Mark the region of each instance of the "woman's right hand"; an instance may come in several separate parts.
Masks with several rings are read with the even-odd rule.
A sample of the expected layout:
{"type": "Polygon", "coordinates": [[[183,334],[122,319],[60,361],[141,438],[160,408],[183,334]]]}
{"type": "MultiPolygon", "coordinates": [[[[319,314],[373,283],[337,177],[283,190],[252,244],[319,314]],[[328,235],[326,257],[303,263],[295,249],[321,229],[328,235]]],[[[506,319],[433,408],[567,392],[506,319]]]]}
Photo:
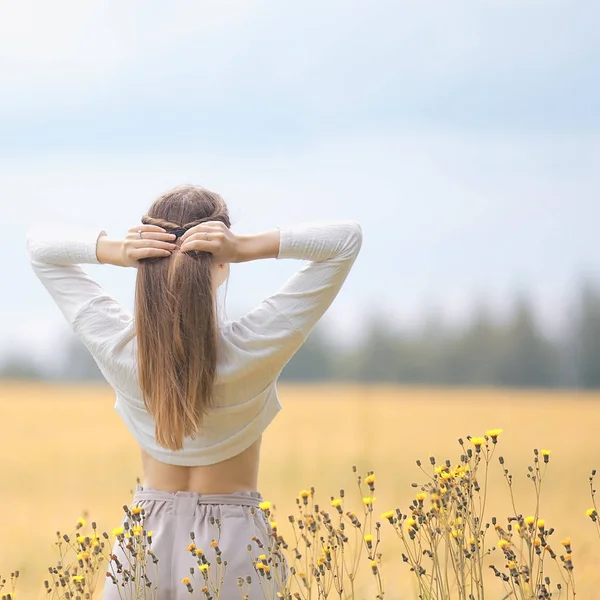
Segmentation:
{"type": "Polygon", "coordinates": [[[240,250],[240,238],[233,233],[225,224],[219,221],[208,221],[190,228],[181,238],[180,252],[185,252],[196,251],[207,252],[213,255],[214,260],[219,263],[228,263],[239,262],[240,250]]]}

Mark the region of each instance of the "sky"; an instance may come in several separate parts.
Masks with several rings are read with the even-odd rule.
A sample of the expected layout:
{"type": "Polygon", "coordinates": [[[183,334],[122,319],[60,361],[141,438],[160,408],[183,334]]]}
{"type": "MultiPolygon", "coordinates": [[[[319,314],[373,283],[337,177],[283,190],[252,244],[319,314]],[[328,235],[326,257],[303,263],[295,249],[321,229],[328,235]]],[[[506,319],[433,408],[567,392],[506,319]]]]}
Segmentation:
{"type": "MultiPolygon", "coordinates": [[[[597,232],[600,219],[600,39],[597,35],[600,7],[597,1],[520,0],[384,1],[281,2],[276,0],[152,1],[0,0],[0,197],[2,293],[0,297],[0,353],[19,352],[49,357],[67,330],[58,311],[30,270],[25,249],[26,232],[33,223],[64,223],[101,228],[118,237],[138,221],[154,198],[180,183],[195,183],[220,193],[229,204],[235,230],[245,234],[302,221],[357,219],[365,235],[360,257],[324,322],[342,339],[352,339],[373,314],[384,315],[394,324],[409,326],[435,310],[452,320],[466,320],[477,302],[484,301],[506,312],[515,294],[526,291],[536,300],[542,320],[551,327],[562,321],[582,277],[600,277],[600,255],[597,232]]],[[[233,267],[227,300],[229,317],[240,315],[273,291],[299,266],[293,261],[262,261],[233,267]]],[[[135,271],[95,265],[89,269],[122,303],[132,305],[135,271]]]]}

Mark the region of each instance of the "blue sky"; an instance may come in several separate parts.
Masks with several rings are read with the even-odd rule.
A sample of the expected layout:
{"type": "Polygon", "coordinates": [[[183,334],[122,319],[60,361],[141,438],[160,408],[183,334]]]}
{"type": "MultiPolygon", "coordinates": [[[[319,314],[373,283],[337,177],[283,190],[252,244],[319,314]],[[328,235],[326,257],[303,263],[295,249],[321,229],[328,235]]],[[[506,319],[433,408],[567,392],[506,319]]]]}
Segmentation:
{"type": "MultiPolygon", "coordinates": [[[[301,220],[354,218],[362,222],[365,240],[361,257],[327,320],[342,333],[352,335],[367,313],[383,309],[398,323],[411,323],[436,306],[451,318],[465,318],[476,300],[483,297],[503,309],[517,289],[531,289],[548,323],[556,323],[582,274],[600,275],[598,243],[600,164],[599,3],[593,2],[484,0],[441,3],[390,1],[357,2],[198,1],[190,2],[27,0],[0,4],[0,188],[3,222],[10,226],[0,240],[0,261],[8,291],[0,297],[0,350],[32,344],[46,352],[64,331],[59,315],[28,268],[23,241],[29,223],[65,221],[101,227],[118,236],[138,220],[154,197],[182,181],[198,183],[224,194],[239,231],[250,231],[301,220]]],[[[234,267],[227,303],[234,317],[274,290],[297,265],[261,263],[234,267]]],[[[103,284],[126,304],[131,302],[134,273],[94,267],[103,284]]]]}

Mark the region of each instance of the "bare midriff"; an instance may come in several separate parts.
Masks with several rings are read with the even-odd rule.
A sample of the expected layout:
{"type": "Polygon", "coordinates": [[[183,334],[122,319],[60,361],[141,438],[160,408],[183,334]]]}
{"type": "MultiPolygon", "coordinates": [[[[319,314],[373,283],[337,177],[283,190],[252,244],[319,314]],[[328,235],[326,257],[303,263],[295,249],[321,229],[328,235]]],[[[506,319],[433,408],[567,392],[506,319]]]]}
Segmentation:
{"type": "Polygon", "coordinates": [[[144,485],[159,490],[172,492],[183,491],[190,491],[202,494],[229,494],[244,491],[257,491],[261,437],[243,452],[229,459],[212,465],[187,467],[171,465],[158,461],[142,450],[142,460],[144,475],[144,485]]]}

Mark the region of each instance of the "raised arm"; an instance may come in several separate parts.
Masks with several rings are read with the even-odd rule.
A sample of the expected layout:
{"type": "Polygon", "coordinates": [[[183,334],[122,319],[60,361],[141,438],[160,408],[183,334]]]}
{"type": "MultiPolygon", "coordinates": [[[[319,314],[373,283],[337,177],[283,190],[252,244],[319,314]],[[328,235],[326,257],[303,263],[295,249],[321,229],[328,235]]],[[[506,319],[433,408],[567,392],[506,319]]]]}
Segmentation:
{"type": "Polygon", "coordinates": [[[362,242],[362,230],[354,220],[335,223],[308,223],[274,232],[262,234],[247,242],[247,248],[251,250],[249,256],[275,256],[279,259],[294,259],[310,261],[296,272],[275,294],[266,298],[253,310],[231,324],[231,337],[237,345],[247,352],[254,355],[277,371],[284,367],[334,300],[342,286],[360,250],[362,242]]]}

